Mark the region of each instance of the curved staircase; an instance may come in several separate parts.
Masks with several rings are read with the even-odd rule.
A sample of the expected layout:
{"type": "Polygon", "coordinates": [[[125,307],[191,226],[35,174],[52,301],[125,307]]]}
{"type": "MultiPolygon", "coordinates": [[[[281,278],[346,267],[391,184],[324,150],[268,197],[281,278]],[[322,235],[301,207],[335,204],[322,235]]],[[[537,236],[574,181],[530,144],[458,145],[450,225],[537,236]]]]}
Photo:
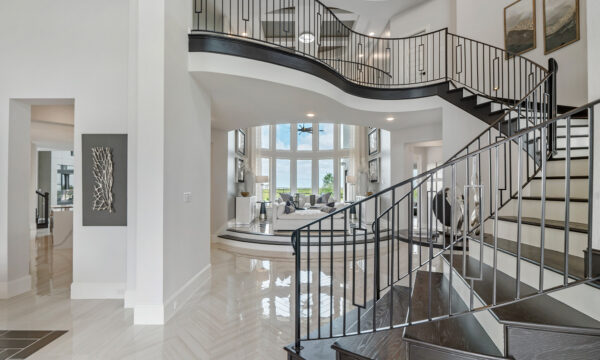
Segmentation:
{"type": "Polygon", "coordinates": [[[437,95],[490,125],[440,167],[403,181],[294,231],[291,240],[295,255],[294,306],[294,342],[285,348],[289,359],[596,359],[600,353],[600,268],[591,238],[592,208],[594,109],[600,100],[575,109],[558,106],[556,96],[557,63],[551,59],[547,69],[525,58],[481,42],[449,33],[447,29],[407,38],[382,38],[357,33],[332,10],[316,0],[232,0],[228,3],[216,0],[195,0],[194,27],[188,38],[190,51],[205,51],[243,57],[289,67],[315,75],[348,93],[366,98],[396,100],[437,95]],[[348,219],[350,211],[360,216],[344,233],[340,251],[334,251],[333,243],[321,244],[321,237],[329,235],[320,226],[338,216],[348,219]],[[376,218],[374,224],[365,224],[361,217],[367,202],[375,202],[376,218]],[[438,205],[432,196],[446,193],[448,206],[438,205]]]}

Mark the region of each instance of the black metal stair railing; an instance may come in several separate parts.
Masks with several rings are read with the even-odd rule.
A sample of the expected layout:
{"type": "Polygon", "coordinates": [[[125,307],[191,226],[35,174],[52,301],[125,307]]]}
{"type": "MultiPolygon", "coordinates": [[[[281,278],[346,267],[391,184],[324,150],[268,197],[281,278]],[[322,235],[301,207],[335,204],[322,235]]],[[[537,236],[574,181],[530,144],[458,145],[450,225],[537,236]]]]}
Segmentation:
{"type": "Polygon", "coordinates": [[[242,39],[281,49],[315,60],[334,70],[348,81],[368,87],[391,89],[422,86],[447,81],[451,81],[469,88],[481,95],[514,105],[539,84],[550,73],[547,69],[524,57],[511,54],[500,48],[478,41],[449,33],[447,29],[401,38],[369,36],[352,30],[352,20],[340,20],[336,14],[337,9],[331,9],[317,0],[194,0],[194,26],[190,34],[205,33],[242,39]]]}
{"type": "MultiPolygon", "coordinates": [[[[490,141],[451,159],[442,165],[384,190],[368,198],[334,212],[294,231],[292,237],[296,264],[295,291],[295,350],[302,351],[302,341],[346,336],[379,331],[445,319],[513,303],[573,286],[599,280],[599,275],[593,273],[591,257],[586,261],[586,278],[574,278],[569,272],[569,257],[577,249],[591,253],[594,116],[594,106],[600,104],[599,100],[560,116],[550,119],[542,118],[496,141],[490,141]],[[546,242],[545,212],[549,163],[553,153],[549,145],[550,131],[557,123],[566,124],[566,150],[564,164],[565,189],[562,196],[569,204],[572,162],[582,159],[572,159],[570,153],[570,129],[573,115],[586,111],[589,115],[588,206],[588,230],[583,244],[581,239],[570,239],[569,225],[570,219],[569,207],[565,207],[564,220],[565,227],[562,251],[564,256],[563,281],[545,280],[544,254],[548,246],[556,246],[546,242]],[[470,283],[470,300],[466,311],[455,311],[450,298],[447,314],[432,316],[430,302],[428,317],[415,319],[411,315],[412,302],[408,301],[408,317],[400,323],[390,316],[389,324],[376,326],[377,302],[392,285],[406,285],[411,293],[416,272],[423,269],[428,272],[439,271],[442,254],[449,254],[449,283],[452,288],[453,277],[452,264],[456,255],[462,257],[463,270],[459,275],[470,283]],[[514,299],[497,301],[495,294],[491,304],[476,306],[474,302],[473,283],[482,279],[483,271],[472,273],[467,272],[465,256],[477,259],[482,267],[486,257],[494,270],[494,291],[496,287],[495,277],[498,271],[498,235],[499,211],[510,199],[517,201],[518,217],[514,242],[517,244],[514,299]],[[538,243],[541,262],[539,266],[539,285],[536,293],[521,294],[521,245],[532,240],[523,236],[523,196],[528,184],[534,177],[540,184],[541,223],[538,243]],[[366,208],[377,209],[380,203],[390,204],[385,211],[376,214],[375,220],[369,227],[364,222],[366,208]],[[493,245],[484,253],[486,232],[493,236],[493,245]],[[366,311],[373,315],[373,321],[361,324],[360,320],[366,311]],[[343,244],[334,249],[332,238],[343,237],[343,244]],[[337,219],[343,219],[344,229],[337,229],[333,223],[337,219]],[[353,222],[349,216],[353,207],[359,219],[353,222]],[[526,144],[534,139],[534,151],[526,144]],[[413,212],[415,200],[418,204],[416,217],[413,212]]],[[[554,177],[558,173],[555,166],[552,171],[554,177]]],[[[429,281],[429,294],[433,291],[429,281]]]]}

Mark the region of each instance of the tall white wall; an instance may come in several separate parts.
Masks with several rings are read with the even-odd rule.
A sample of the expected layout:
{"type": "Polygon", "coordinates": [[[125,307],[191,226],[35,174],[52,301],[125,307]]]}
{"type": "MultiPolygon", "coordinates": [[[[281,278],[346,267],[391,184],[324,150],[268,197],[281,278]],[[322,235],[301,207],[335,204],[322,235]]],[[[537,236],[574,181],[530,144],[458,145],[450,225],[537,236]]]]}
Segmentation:
{"type": "MultiPolygon", "coordinates": [[[[587,6],[588,0],[580,0],[580,28],[581,40],[568,46],[544,56],[543,13],[543,0],[536,0],[536,40],[537,46],[534,50],[524,53],[523,56],[547,68],[549,58],[555,58],[559,64],[558,83],[558,103],[562,105],[580,106],[586,103],[587,95],[587,6]]],[[[504,8],[514,2],[514,0],[498,0],[492,1],[470,0],[459,0],[457,4],[457,34],[466,37],[481,41],[501,48],[505,48],[504,39],[504,8]]]]}
{"type": "Polygon", "coordinates": [[[229,153],[229,148],[233,148],[234,141],[229,142],[229,133],[233,134],[235,132],[213,128],[211,131],[211,225],[211,234],[217,234],[234,215],[234,210],[235,192],[234,188],[235,180],[233,168],[233,151],[229,153]]]}
{"type": "MultiPolygon", "coordinates": [[[[588,1],[587,6],[587,35],[588,56],[587,60],[588,68],[588,101],[594,101],[600,98],[600,67],[597,65],[600,64],[600,22],[598,16],[600,13],[600,1],[588,1]]],[[[594,177],[593,204],[593,211],[596,218],[600,212],[600,176],[597,175],[600,168],[600,146],[596,145],[594,150],[594,167],[596,174],[594,177]]],[[[594,123],[594,136],[596,144],[600,138],[600,123],[598,120],[600,112],[600,106],[595,107],[596,120],[594,123]]],[[[600,249],[600,230],[597,225],[592,228],[593,242],[594,249],[600,249]]]]}
{"type": "Polygon", "coordinates": [[[403,37],[410,36],[425,29],[428,32],[446,28],[451,32],[455,31],[456,27],[456,16],[457,4],[458,0],[430,0],[408,9],[392,17],[390,21],[390,31],[391,37],[403,37]]]}
{"type": "MultiPolygon", "coordinates": [[[[30,98],[75,99],[75,169],[81,169],[81,133],[127,133],[127,120],[128,2],[113,0],[99,2],[72,0],[25,0],[20,1],[4,1],[0,3],[0,45],[2,52],[0,59],[0,125],[2,137],[7,135],[9,112],[9,99],[30,98]]],[[[123,227],[83,227],[81,216],[81,177],[76,177],[74,213],[73,286],[72,296],[81,298],[98,297],[122,297],[125,280],[126,244],[127,230],[123,227]]],[[[0,220],[6,222],[8,205],[7,201],[9,171],[7,164],[10,155],[3,139],[0,154],[0,220]]],[[[2,230],[7,228],[0,223],[2,230]]]]}
{"type": "Polygon", "coordinates": [[[211,199],[210,182],[211,163],[210,158],[211,127],[210,98],[192,77],[188,71],[187,55],[188,49],[187,31],[191,26],[191,15],[192,1],[165,1],[165,143],[164,224],[164,297],[166,319],[177,306],[176,301],[182,303],[207,275],[210,262],[210,207],[211,199]],[[190,192],[192,197],[190,202],[184,202],[184,192],[190,192]]]}

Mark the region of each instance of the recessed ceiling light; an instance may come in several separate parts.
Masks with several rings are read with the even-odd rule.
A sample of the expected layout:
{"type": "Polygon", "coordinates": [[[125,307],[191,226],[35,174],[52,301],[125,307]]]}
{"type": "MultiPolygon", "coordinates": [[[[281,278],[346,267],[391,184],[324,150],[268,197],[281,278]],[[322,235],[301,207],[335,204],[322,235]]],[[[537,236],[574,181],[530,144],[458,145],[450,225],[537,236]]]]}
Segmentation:
{"type": "Polygon", "coordinates": [[[391,121],[395,120],[395,118],[391,116],[390,116],[386,118],[387,121],[391,121]]]}
{"type": "Polygon", "coordinates": [[[241,35],[245,37],[245,36],[249,35],[245,32],[244,31],[241,35]]]}
{"type": "Polygon", "coordinates": [[[306,116],[310,118],[316,117],[315,116],[315,114],[313,113],[307,113],[306,116]]]}
{"type": "Polygon", "coordinates": [[[359,54],[358,57],[361,58],[363,57],[363,54],[359,54]]]}
{"type": "Polygon", "coordinates": [[[305,43],[311,43],[314,41],[315,37],[312,33],[308,32],[303,32],[305,33],[300,34],[299,39],[300,42],[305,43]]]}
{"type": "Polygon", "coordinates": [[[389,31],[387,31],[386,34],[387,37],[390,37],[391,36],[391,32],[389,31]]]}
{"type": "Polygon", "coordinates": [[[371,32],[370,31],[369,36],[374,36],[375,34],[375,32],[371,32]]]}

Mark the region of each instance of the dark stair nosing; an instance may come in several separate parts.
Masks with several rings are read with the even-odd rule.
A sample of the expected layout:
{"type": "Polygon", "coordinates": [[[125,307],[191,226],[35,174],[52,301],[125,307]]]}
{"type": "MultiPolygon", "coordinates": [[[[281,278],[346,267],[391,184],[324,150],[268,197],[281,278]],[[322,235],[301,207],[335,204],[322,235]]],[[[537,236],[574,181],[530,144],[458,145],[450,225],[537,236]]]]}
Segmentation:
{"type": "MultiPolygon", "coordinates": [[[[546,197],[545,199],[546,201],[559,202],[563,202],[567,200],[565,198],[557,197],[546,197]]],[[[540,196],[522,196],[522,200],[538,201],[542,201],[540,196]]],[[[571,203],[572,202],[587,203],[589,199],[585,198],[574,198],[572,197],[569,199],[571,203]]],[[[512,200],[516,200],[519,198],[516,196],[511,197],[512,200]]],[[[534,180],[542,180],[539,178],[534,178],[534,180]]]]}
{"type": "MultiPolygon", "coordinates": [[[[571,160],[588,160],[589,158],[589,156],[574,156],[576,157],[571,157],[571,160]]],[[[564,161],[567,159],[563,158],[557,158],[551,157],[553,158],[548,159],[548,161],[564,161]]]]}
{"type": "MultiPolygon", "coordinates": [[[[570,135],[570,138],[587,138],[591,135],[570,135]]],[[[557,135],[556,138],[559,139],[566,139],[566,135],[557,135]]]]}
{"type": "MultiPolygon", "coordinates": [[[[571,147],[570,150],[589,150],[589,147],[585,146],[581,146],[577,147],[571,147]]],[[[556,148],[555,150],[567,150],[566,147],[558,147],[560,148],[556,148]]]]}
{"type": "MultiPolygon", "coordinates": [[[[588,232],[588,224],[581,223],[575,222],[569,222],[569,231],[587,234],[588,232]]],[[[545,219],[545,227],[548,228],[560,230],[565,230],[565,226],[560,224],[564,224],[564,221],[545,219]]],[[[527,225],[537,226],[541,226],[541,219],[537,218],[527,217],[521,217],[521,223],[527,225]]],[[[517,216],[498,216],[498,220],[503,221],[515,223],[519,222],[517,216]]]]}
{"type": "MultiPolygon", "coordinates": [[[[496,273],[497,289],[497,302],[500,306],[491,310],[500,322],[513,325],[521,325],[541,329],[562,329],[575,333],[596,334],[600,335],[600,322],[561,302],[546,294],[539,295],[510,304],[501,306],[503,302],[515,300],[516,296],[516,279],[497,269],[496,273]]],[[[493,299],[493,268],[483,262],[482,266],[483,272],[482,280],[474,282],[474,291],[485,304],[491,304],[493,299]]],[[[467,254],[467,273],[478,273],[480,262],[467,254]]],[[[520,281],[520,293],[522,297],[538,294],[538,290],[520,281]]],[[[456,254],[453,258],[453,266],[459,276],[462,272],[463,257],[456,254]]],[[[449,254],[444,254],[444,259],[449,260],[449,254]]]]}
{"type": "MultiPolygon", "coordinates": [[[[437,321],[408,326],[405,331],[404,338],[406,342],[414,342],[425,345],[434,346],[452,351],[466,352],[474,356],[480,354],[495,357],[502,357],[501,353],[476,319],[472,313],[437,321]]],[[[450,288],[448,281],[442,273],[431,273],[432,279],[432,291],[431,298],[432,302],[431,317],[447,315],[449,294],[452,298],[452,313],[462,313],[468,311],[467,307],[454,289],[450,288]]],[[[428,285],[429,273],[424,271],[418,271],[414,282],[412,308],[409,315],[411,322],[428,318],[428,285]]]]}
{"type": "MultiPolygon", "coordinates": [[[[585,124],[573,124],[569,126],[571,127],[569,128],[580,128],[589,127],[589,125],[585,124]]],[[[566,129],[567,126],[565,125],[556,125],[556,128],[561,129],[566,129]]]]}
{"type": "MultiPolygon", "coordinates": [[[[589,179],[589,176],[587,175],[571,175],[569,178],[573,180],[589,179]]],[[[546,179],[549,180],[556,180],[563,179],[567,178],[563,175],[558,175],[554,176],[546,176],[546,179]]],[[[537,174],[536,177],[533,178],[533,180],[542,180],[541,175],[537,174]]]]}

